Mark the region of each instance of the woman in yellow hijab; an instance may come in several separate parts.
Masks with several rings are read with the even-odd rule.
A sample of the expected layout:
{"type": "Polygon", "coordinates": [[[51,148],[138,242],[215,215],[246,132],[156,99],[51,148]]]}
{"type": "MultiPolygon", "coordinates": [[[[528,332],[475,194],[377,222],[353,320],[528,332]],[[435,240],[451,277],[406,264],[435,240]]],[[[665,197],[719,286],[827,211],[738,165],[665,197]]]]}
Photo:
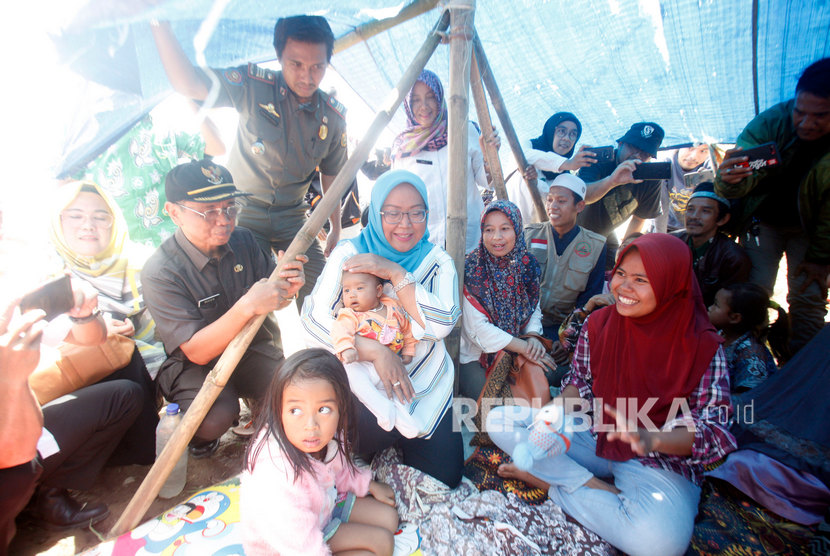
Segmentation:
{"type": "Polygon", "coordinates": [[[154,338],[154,321],[144,305],[139,277],[142,266],[152,252],[150,248],[129,241],[126,223],[117,205],[101,187],[92,182],[73,182],[59,187],[50,224],[50,236],[58,254],[72,275],[90,283],[99,293],[99,307],[107,319],[109,332],[133,337],[152,379],[166,357],[161,342],[154,338]]]}

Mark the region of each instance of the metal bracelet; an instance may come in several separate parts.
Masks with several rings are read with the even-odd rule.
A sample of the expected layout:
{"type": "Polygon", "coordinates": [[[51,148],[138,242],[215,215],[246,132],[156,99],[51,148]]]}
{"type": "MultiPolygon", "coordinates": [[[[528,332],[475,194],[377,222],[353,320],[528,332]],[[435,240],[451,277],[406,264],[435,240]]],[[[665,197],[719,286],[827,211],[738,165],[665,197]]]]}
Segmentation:
{"type": "Polygon", "coordinates": [[[415,283],[416,281],[414,276],[409,272],[407,272],[402,280],[398,284],[394,285],[393,290],[396,294],[405,287],[415,283]]]}

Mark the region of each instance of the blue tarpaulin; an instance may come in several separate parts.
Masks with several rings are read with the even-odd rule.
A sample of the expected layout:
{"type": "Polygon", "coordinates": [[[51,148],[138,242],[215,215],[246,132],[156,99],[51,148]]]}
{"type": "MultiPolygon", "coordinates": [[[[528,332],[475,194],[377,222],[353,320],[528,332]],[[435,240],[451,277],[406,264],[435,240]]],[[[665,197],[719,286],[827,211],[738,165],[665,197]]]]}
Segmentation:
{"type": "MultiPolygon", "coordinates": [[[[695,140],[731,142],[756,112],[792,96],[799,73],[814,60],[830,55],[830,1],[783,0],[581,0],[576,2],[480,0],[476,3],[475,24],[517,133],[524,140],[539,135],[544,122],[554,111],[573,111],[584,124],[583,144],[612,144],[634,121],[654,120],[666,129],[665,147],[695,140]]],[[[65,60],[80,75],[114,95],[116,100],[90,120],[76,123],[55,163],[56,172],[85,163],[170,90],[150,34],[149,19],[169,19],[189,56],[194,60],[193,36],[213,8],[220,18],[204,52],[207,63],[215,68],[273,59],[273,27],[277,17],[305,13],[325,15],[338,38],[366,22],[396,14],[404,4],[381,0],[368,7],[366,0],[280,2],[257,0],[231,0],[223,6],[206,0],[130,1],[91,0],[54,38],[65,60]],[[94,121],[93,131],[80,129],[94,121]]],[[[379,108],[438,19],[442,5],[333,56],[332,66],[372,108],[379,108]]],[[[449,46],[441,45],[427,66],[448,83],[449,46]]],[[[69,113],[86,114],[89,108],[67,107],[69,113]]],[[[400,116],[391,125],[401,126],[400,116]]],[[[471,120],[476,118],[471,101],[471,120]]]]}

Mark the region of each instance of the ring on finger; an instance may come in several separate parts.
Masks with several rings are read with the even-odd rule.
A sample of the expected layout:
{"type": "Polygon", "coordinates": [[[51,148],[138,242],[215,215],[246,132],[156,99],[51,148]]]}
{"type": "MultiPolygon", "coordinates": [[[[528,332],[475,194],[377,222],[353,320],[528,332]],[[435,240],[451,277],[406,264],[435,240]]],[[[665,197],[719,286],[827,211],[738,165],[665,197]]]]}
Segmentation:
{"type": "Polygon", "coordinates": [[[391,385],[394,387],[392,388],[401,386],[401,382],[400,381],[397,381],[391,385]]]}

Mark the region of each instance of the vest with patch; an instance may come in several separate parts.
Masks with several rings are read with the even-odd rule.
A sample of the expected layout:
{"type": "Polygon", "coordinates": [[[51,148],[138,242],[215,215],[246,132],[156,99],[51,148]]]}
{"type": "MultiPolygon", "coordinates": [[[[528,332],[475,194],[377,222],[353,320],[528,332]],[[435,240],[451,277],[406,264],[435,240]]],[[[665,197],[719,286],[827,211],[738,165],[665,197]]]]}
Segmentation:
{"type": "Polygon", "coordinates": [[[544,326],[559,325],[574,309],[577,298],[586,289],[590,273],[598,263],[606,238],[592,231],[581,228],[575,237],[559,257],[556,252],[553,236],[554,232],[551,223],[533,223],[524,230],[526,242],[530,251],[537,259],[541,268],[541,280],[540,303],[544,326]]]}

